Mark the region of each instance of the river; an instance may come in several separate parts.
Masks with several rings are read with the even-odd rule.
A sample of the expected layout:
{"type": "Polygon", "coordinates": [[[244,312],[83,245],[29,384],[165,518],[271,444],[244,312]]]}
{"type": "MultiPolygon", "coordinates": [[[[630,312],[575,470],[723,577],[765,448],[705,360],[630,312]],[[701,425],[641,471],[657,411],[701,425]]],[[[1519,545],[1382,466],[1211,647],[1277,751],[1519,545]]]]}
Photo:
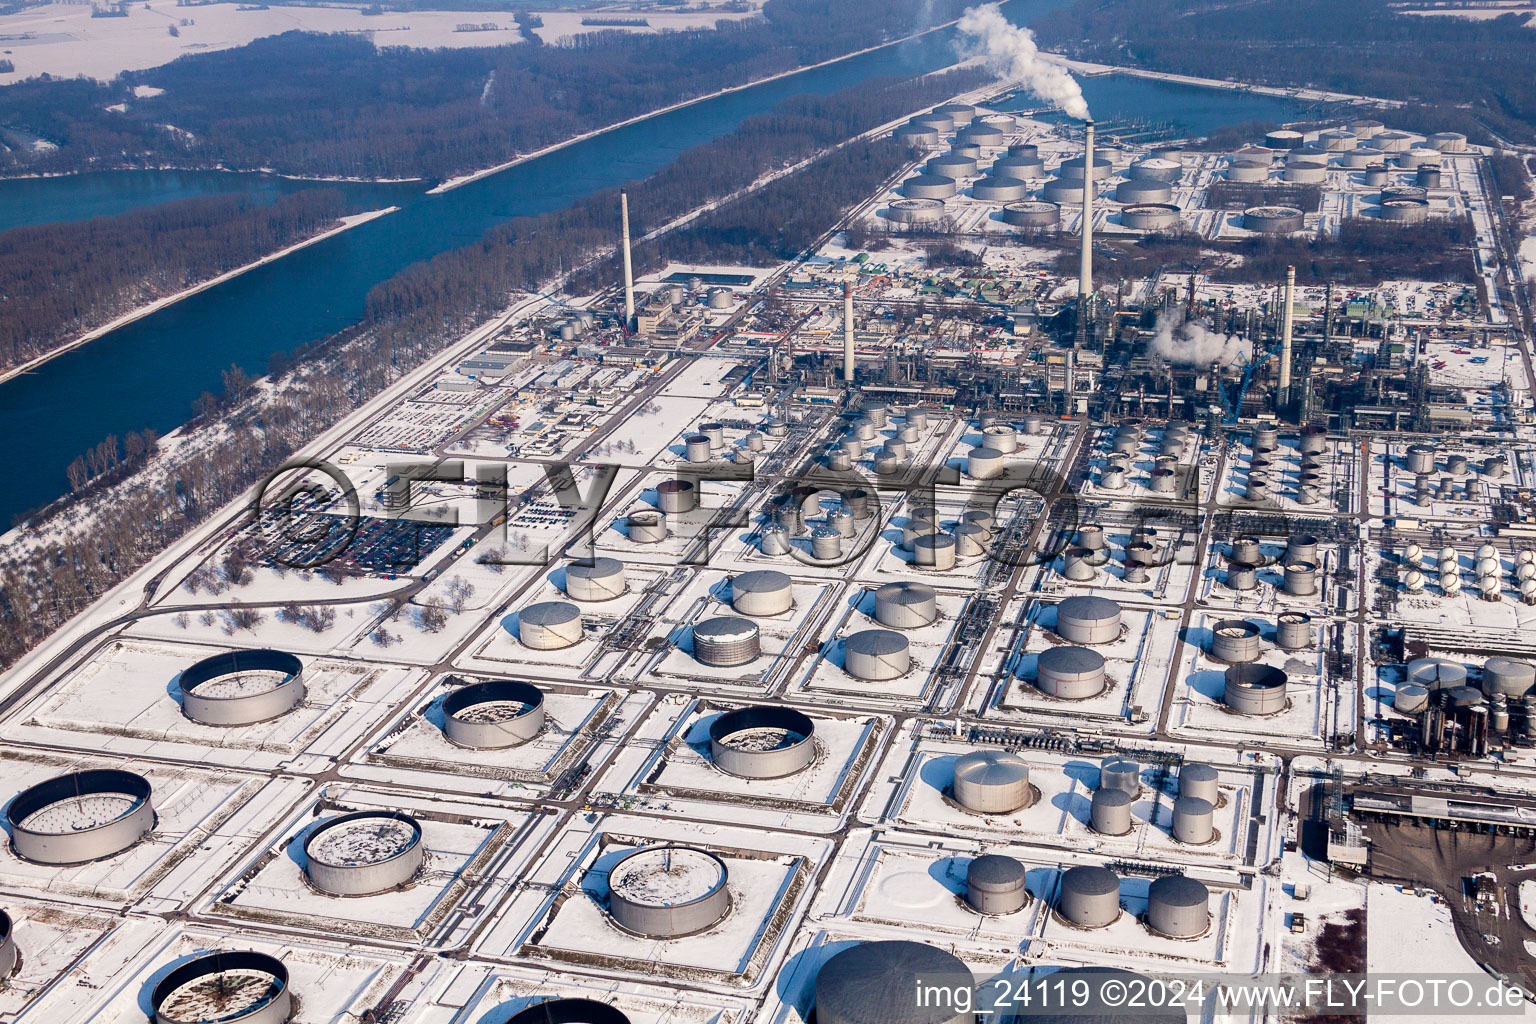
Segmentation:
{"type": "MultiPolygon", "coordinates": [[[[254,375],[264,373],[270,356],[321,338],[359,319],[368,289],[414,262],[469,243],[505,219],[563,207],[596,191],[646,177],[688,148],[728,133],[742,120],[798,93],[828,94],[874,76],[921,73],[948,66],[957,60],[947,31],[717,97],[588,139],[449,192],[428,196],[423,183],[341,184],[352,200],[366,208],[400,207],[399,211],[293,253],[125,326],[0,385],[0,428],[12,469],[0,499],[0,525],[66,492],[65,466],[105,436],[151,427],[164,434],[187,420],[191,403],[202,391],[220,391],[220,372],[235,363],[254,375]]],[[[122,172],[0,182],[0,227],[101,215],[188,196],[235,191],[286,192],[302,184],[261,175],[173,172],[122,172]]],[[[1129,77],[1099,77],[1083,82],[1096,115],[1176,120],[1192,133],[1254,117],[1283,118],[1287,102],[1129,77]],[[1234,116],[1228,108],[1236,97],[1245,112],[1234,116]],[[1211,110],[1191,98],[1204,93],[1211,110]]],[[[1004,8],[1014,21],[1025,23],[1068,0],[1013,0],[1004,8]]]]}

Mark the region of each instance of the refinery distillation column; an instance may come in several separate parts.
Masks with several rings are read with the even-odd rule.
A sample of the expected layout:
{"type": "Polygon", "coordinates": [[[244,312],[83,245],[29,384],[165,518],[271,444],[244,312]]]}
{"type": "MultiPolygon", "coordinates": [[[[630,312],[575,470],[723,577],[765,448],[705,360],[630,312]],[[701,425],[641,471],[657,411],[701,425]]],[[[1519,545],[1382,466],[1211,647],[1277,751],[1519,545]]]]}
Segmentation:
{"type": "Polygon", "coordinates": [[[1277,400],[1277,409],[1282,412],[1288,409],[1290,401],[1294,298],[1295,280],[1296,274],[1294,266],[1288,265],[1282,317],[1282,333],[1277,400]]]}
{"type": "Polygon", "coordinates": [[[1083,200],[1079,289],[1078,330],[1078,343],[1086,341],[1087,323],[1092,292],[1092,238],[1094,182],[1093,178],[1094,142],[1095,132],[1094,123],[1091,119],[1085,122],[1085,138],[1083,184],[1083,200]]]}
{"type": "Polygon", "coordinates": [[[629,218],[628,212],[627,189],[621,189],[620,199],[624,281],[625,316],[624,329],[626,333],[632,329],[635,313],[629,218]]]}
{"type": "Polygon", "coordinates": [[[855,374],[854,307],[851,283],[845,283],[843,288],[844,306],[844,340],[843,363],[843,381],[849,384],[853,383],[855,374]]]}

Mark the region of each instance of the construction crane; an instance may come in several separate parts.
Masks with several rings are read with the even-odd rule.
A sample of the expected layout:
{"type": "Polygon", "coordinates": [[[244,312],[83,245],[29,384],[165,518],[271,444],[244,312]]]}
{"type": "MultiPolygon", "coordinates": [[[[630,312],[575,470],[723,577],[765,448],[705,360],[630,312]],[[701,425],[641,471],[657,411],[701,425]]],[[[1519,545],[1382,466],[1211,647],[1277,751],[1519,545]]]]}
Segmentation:
{"type": "Polygon", "coordinates": [[[1257,359],[1237,364],[1243,371],[1235,404],[1229,401],[1226,391],[1220,380],[1214,381],[1214,387],[1221,400],[1225,416],[1224,425],[1229,427],[1236,424],[1255,373],[1270,359],[1279,354],[1282,345],[1278,345],[1263,353],[1257,359]]]}

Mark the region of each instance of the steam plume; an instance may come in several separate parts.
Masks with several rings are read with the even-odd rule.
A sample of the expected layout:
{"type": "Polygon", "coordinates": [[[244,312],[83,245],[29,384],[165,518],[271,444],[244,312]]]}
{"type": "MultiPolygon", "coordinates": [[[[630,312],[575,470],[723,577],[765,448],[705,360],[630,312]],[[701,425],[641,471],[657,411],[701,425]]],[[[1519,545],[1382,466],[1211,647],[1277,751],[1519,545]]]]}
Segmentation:
{"type": "Polygon", "coordinates": [[[1196,321],[1178,323],[1175,316],[1166,315],[1160,318],[1149,349],[1151,354],[1177,366],[1207,366],[1214,362],[1225,366],[1252,359],[1252,344],[1234,335],[1223,335],[1211,329],[1208,324],[1196,321]]]}
{"type": "Polygon", "coordinates": [[[962,57],[982,57],[989,68],[1004,77],[1018,82],[1026,89],[1055,105],[1074,118],[1087,119],[1089,110],[1078,84],[1065,69],[1041,56],[1032,32],[1026,28],[1009,23],[1000,11],[1000,3],[989,3],[967,9],[957,23],[962,36],[955,44],[962,57]]]}

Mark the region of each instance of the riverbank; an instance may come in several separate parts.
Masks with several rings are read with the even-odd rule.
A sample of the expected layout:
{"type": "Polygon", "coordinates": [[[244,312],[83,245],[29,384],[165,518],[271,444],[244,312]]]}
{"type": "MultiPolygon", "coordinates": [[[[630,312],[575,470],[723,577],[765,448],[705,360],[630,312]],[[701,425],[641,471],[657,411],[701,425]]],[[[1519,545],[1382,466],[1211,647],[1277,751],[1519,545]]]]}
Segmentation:
{"type": "Polygon", "coordinates": [[[813,64],[800,66],[734,86],[718,90],[682,101],[589,131],[497,165],[448,179],[428,190],[427,195],[442,194],[607,133],[721,97],[835,64],[926,36],[953,26],[958,18],[910,35],[813,64]]]}
{"type": "Polygon", "coordinates": [[[1360,103],[1393,107],[1403,106],[1405,102],[1376,97],[1301,88],[1282,88],[1221,79],[1213,79],[1128,66],[1104,64],[1075,59],[1062,54],[1041,51],[1048,57],[1081,76],[1088,77],[1115,74],[1198,87],[1244,92],[1309,102],[1360,103]]]}
{"type": "Polygon", "coordinates": [[[126,325],[222,283],[375,219],[397,211],[399,207],[392,207],[344,216],[336,226],[246,264],[135,309],[48,352],[0,373],[0,384],[17,377],[126,325]]]}

